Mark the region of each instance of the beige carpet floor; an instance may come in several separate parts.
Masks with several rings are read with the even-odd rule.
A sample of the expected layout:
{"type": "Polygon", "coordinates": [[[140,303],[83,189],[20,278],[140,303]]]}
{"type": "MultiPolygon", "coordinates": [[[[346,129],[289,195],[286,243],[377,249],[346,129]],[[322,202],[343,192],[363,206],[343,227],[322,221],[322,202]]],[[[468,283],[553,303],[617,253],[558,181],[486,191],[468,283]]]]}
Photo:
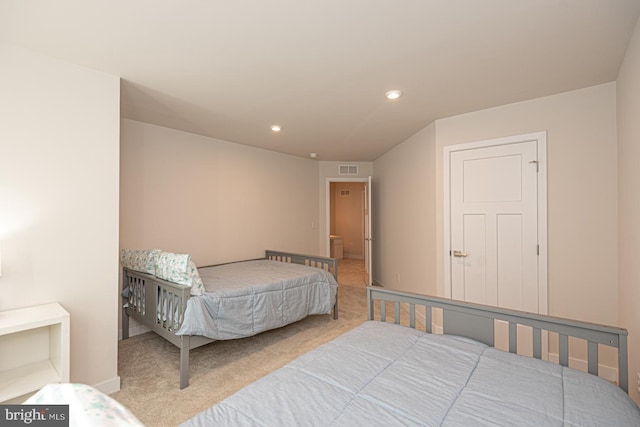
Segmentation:
{"type": "Polygon", "coordinates": [[[362,287],[366,287],[366,280],[364,260],[343,258],[338,260],[338,282],[342,285],[362,287]]]}
{"type": "Polygon", "coordinates": [[[120,342],[119,351],[119,374],[121,378],[121,390],[111,396],[124,405],[147,426],[175,426],[225,398],[236,391],[286,364],[297,357],[357,326],[366,320],[366,296],[364,286],[346,286],[341,283],[350,280],[346,267],[343,274],[339,268],[339,319],[334,321],[330,315],[310,316],[291,325],[244,339],[225,341],[217,341],[191,351],[190,362],[190,386],[183,390],[179,390],[179,349],[153,333],[145,333],[120,342]]]}

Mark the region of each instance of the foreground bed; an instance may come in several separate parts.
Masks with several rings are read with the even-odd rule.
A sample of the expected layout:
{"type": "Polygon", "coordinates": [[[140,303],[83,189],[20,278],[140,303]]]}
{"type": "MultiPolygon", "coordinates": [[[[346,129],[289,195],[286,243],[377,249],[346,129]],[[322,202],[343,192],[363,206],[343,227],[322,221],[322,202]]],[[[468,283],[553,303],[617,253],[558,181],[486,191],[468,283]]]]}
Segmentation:
{"type": "Polygon", "coordinates": [[[337,319],[337,260],[329,258],[272,251],[266,251],[264,259],[232,263],[198,269],[203,288],[201,295],[193,295],[193,287],[164,280],[149,274],[123,267],[123,285],[126,298],[123,314],[122,331],[123,340],[129,337],[129,315],[180,348],[180,389],[187,387],[189,379],[189,350],[217,340],[242,338],[292,323],[312,314],[328,314],[332,312],[337,319]]]}
{"type": "Polygon", "coordinates": [[[432,308],[442,309],[444,335],[434,335],[396,324],[386,323],[387,304],[379,304],[379,314],[383,322],[371,321],[304,355],[186,422],[183,426],[271,426],[440,425],[553,425],[640,426],[640,411],[626,394],[627,370],[625,330],[579,322],[379,289],[368,288],[369,320],[374,318],[375,300],[388,300],[396,323],[407,316],[409,325],[414,327],[426,306],[426,329],[431,330],[432,308]],[[588,340],[590,372],[597,374],[597,344],[618,347],[620,388],[594,375],[567,368],[569,335],[588,340]],[[516,352],[516,324],[533,327],[533,358],[494,349],[494,319],[510,322],[509,349],[516,352]],[[539,359],[545,330],[558,332],[561,366],[539,359]],[[407,310],[402,317],[401,306],[407,310]]]}

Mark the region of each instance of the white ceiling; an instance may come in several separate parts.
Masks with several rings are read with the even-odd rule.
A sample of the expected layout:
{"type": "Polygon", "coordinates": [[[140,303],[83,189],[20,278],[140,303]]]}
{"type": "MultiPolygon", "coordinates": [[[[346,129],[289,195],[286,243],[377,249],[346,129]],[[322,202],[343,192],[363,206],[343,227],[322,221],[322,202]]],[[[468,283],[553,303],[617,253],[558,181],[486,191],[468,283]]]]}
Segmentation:
{"type": "Polygon", "coordinates": [[[121,106],[123,117],[230,141],[305,157],[317,151],[319,160],[372,161],[436,119],[490,107],[563,92],[615,80],[640,10],[639,0],[185,0],[0,0],[0,38],[54,57],[122,76],[121,106]],[[383,94],[390,89],[401,89],[405,95],[395,102],[386,101],[383,94]],[[281,134],[273,134],[268,127],[275,122],[283,127],[281,134]]]}

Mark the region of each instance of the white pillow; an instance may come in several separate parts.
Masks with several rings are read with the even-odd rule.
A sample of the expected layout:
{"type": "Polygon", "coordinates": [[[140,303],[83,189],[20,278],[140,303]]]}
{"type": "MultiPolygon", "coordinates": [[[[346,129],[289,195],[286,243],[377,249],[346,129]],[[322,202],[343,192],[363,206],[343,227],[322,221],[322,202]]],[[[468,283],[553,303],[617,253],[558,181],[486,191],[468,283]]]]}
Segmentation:
{"type": "MultiPolygon", "coordinates": [[[[67,422],[70,427],[83,426],[106,427],[110,426],[129,427],[140,427],[144,426],[130,411],[117,401],[90,386],[83,384],[62,383],[45,385],[41,390],[24,402],[25,405],[69,405],[69,418],[67,422]]],[[[36,422],[32,425],[40,424],[36,422]]]]}

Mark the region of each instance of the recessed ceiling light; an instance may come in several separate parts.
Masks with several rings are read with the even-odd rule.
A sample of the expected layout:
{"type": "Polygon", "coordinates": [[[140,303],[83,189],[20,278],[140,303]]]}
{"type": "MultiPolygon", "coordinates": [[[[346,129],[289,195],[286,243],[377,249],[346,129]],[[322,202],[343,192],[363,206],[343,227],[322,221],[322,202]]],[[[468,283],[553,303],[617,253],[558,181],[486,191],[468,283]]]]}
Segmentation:
{"type": "Polygon", "coordinates": [[[392,90],[387,92],[386,91],[385,97],[390,100],[394,100],[399,98],[402,94],[402,92],[398,90],[392,90]]]}
{"type": "Polygon", "coordinates": [[[272,125],[271,128],[272,131],[275,132],[280,132],[282,128],[281,127],[280,125],[272,125]]]}
{"type": "Polygon", "coordinates": [[[310,153],[309,154],[310,158],[313,159],[317,158],[317,153],[313,152],[312,152],[310,153]]]}

